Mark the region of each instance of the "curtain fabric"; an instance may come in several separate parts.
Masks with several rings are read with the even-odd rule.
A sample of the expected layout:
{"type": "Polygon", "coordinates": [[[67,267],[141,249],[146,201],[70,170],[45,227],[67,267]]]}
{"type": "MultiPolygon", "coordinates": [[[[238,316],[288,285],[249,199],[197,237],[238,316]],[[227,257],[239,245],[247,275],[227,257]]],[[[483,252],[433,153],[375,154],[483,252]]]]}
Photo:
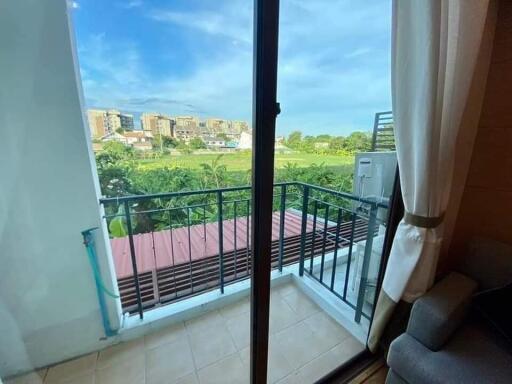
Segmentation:
{"type": "Polygon", "coordinates": [[[455,147],[479,52],[489,5],[488,0],[393,0],[392,74],[392,98],[396,146],[402,192],[406,215],[399,225],[393,243],[382,287],[378,300],[368,342],[369,349],[375,351],[381,335],[399,299],[411,302],[424,293],[433,283],[442,239],[443,227],[442,221],[450,195],[455,155],[455,147]]]}

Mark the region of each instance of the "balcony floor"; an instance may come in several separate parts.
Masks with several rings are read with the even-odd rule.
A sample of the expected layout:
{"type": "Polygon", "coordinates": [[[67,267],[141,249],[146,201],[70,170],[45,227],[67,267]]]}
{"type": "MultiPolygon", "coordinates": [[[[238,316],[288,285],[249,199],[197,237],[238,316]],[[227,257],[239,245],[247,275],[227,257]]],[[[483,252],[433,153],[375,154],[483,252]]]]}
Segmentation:
{"type": "MultiPolygon", "coordinates": [[[[135,340],[119,344],[81,358],[38,371],[27,376],[5,381],[6,384],[21,383],[39,383],[94,384],[113,383],[134,384],[237,383],[249,383],[249,299],[247,298],[183,322],[177,323],[135,340]]],[[[291,281],[272,288],[270,318],[269,383],[311,383],[363,350],[364,346],[312,301],[291,281]]]]}

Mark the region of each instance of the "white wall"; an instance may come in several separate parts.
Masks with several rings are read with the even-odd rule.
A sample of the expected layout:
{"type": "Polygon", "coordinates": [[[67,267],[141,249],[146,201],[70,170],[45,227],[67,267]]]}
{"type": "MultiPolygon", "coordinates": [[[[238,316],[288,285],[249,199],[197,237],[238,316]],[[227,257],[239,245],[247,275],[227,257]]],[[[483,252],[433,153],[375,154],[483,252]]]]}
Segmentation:
{"type": "MultiPolygon", "coordinates": [[[[90,145],[81,108],[81,90],[77,82],[77,71],[65,0],[9,0],[0,2],[0,376],[6,376],[59,361],[96,349],[109,342],[98,340],[104,335],[93,277],[82,241],[81,230],[102,225],[98,200],[98,187],[92,165],[90,145]]],[[[97,238],[97,247],[107,285],[115,285],[109,268],[112,264],[102,229],[97,238]]],[[[119,303],[108,298],[112,324],[119,327],[119,303]]]]}

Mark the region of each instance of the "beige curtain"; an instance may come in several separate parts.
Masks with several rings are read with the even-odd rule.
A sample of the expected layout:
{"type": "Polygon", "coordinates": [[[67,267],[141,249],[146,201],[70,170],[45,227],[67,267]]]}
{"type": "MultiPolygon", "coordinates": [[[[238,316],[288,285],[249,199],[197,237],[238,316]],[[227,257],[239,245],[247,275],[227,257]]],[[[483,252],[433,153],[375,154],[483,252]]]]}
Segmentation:
{"type": "MultiPolygon", "coordinates": [[[[489,0],[394,0],[393,5],[392,75],[392,96],[397,154],[403,198],[406,213],[397,230],[391,251],[368,342],[369,350],[375,350],[381,335],[397,303],[401,300],[412,302],[430,287],[434,279],[443,231],[443,217],[450,197],[457,138],[461,131],[461,124],[478,58],[489,9],[489,0]]],[[[465,124],[464,129],[472,129],[465,124]]]]}

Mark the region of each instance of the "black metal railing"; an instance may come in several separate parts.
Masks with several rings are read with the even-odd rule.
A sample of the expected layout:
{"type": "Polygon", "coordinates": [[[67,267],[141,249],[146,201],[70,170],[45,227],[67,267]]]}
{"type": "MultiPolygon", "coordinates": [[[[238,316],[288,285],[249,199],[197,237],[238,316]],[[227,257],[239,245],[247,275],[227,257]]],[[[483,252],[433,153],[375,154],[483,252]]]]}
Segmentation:
{"type": "MultiPolygon", "coordinates": [[[[122,271],[117,270],[123,312],[136,313],[142,318],[146,309],[172,302],[217,288],[222,294],[226,285],[249,278],[251,273],[250,221],[251,211],[250,186],[207,190],[118,197],[101,199],[112,238],[112,248],[116,263],[122,271]]],[[[369,310],[365,311],[365,297],[369,286],[368,272],[372,255],[372,241],[385,215],[387,204],[316,186],[295,182],[275,184],[273,200],[275,225],[272,243],[272,268],[282,271],[285,266],[298,263],[300,276],[307,275],[316,280],[355,310],[355,321],[359,322],[363,316],[369,319],[369,310]],[[353,245],[365,242],[364,253],[360,273],[354,268],[353,245]],[[357,294],[350,294],[348,289],[350,276],[360,275],[357,294]],[[340,257],[341,250],[345,250],[344,257],[340,257]],[[343,271],[336,270],[345,265],[343,271]]]]}

